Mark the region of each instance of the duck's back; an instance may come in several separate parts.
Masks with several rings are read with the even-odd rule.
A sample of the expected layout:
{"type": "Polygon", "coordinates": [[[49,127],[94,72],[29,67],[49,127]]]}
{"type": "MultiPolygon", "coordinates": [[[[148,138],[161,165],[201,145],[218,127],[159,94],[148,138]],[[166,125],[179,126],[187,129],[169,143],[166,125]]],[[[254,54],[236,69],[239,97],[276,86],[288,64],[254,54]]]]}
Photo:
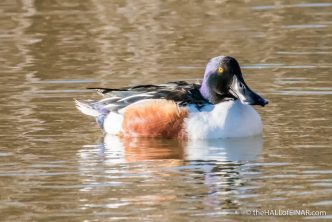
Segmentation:
{"type": "Polygon", "coordinates": [[[185,106],[189,104],[195,104],[195,106],[200,107],[209,102],[205,99],[204,99],[199,90],[200,85],[188,83],[184,81],[179,81],[175,82],[170,82],[165,84],[155,85],[140,85],[132,87],[126,87],[117,89],[105,88],[89,88],[94,89],[105,98],[94,103],[88,103],[95,107],[100,106],[110,111],[117,111],[122,109],[132,104],[145,100],[150,100],[163,99],[175,102],[180,106],[185,106]]]}

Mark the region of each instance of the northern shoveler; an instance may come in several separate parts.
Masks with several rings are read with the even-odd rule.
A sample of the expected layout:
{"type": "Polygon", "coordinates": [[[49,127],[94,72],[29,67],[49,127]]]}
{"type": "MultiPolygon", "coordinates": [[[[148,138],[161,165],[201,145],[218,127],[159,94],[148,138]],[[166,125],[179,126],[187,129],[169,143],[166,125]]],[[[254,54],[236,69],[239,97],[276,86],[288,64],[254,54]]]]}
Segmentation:
{"type": "Polygon", "coordinates": [[[95,117],[98,124],[106,133],[128,137],[156,137],[202,139],[213,138],[244,137],[262,134],[262,123],[259,115],[251,105],[258,105],[265,106],[268,102],[250,89],[244,81],[240,67],[236,59],[229,56],[218,56],[210,60],[206,67],[204,77],[201,84],[191,84],[183,81],[171,82],[165,84],[155,85],[142,85],[117,89],[103,88],[93,88],[104,97],[99,101],[88,101],[82,102],[75,100],[76,106],[82,113],[95,117]]]}

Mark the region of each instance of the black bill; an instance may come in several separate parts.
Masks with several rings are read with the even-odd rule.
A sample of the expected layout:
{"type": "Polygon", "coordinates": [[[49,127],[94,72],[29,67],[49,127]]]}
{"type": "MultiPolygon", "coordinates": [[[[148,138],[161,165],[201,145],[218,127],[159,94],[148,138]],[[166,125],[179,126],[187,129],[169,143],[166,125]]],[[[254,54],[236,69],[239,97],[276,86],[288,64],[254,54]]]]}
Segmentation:
{"type": "Polygon", "coordinates": [[[259,105],[264,106],[269,103],[268,102],[268,101],[263,98],[251,90],[246,84],[243,79],[239,80],[237,76],[235,75],[234,74],[232,83],[230,87],[230,93],[237,98],[244,104],[253,105],[259,105]]]}

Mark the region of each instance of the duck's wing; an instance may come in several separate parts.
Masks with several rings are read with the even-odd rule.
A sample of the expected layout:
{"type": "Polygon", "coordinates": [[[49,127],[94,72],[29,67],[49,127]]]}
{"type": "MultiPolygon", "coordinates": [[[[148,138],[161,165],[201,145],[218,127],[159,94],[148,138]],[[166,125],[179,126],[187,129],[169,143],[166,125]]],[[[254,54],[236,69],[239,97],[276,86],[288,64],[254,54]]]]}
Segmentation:
{"type": "Polygon", "coordinates": [[[105,108],[110,111],[117,111],[129,105],[143,100],[150,99],[163,99],[170,100],[174,101],[181,106],[184,106],[190,104],[195,104],[199,108],[203,106],[208,102],[202,96],[199,91],[199,85],[195,84],[191,84],[184,81],[180,81],[176,82],[170,82],[165,84],[155,85],[140,85],[132,87],[121,88],[117,89],[105,88],[90,88],[95,90],[105,98],[99,101],[94,103],[93,106],[99,106],[105,108]]]}

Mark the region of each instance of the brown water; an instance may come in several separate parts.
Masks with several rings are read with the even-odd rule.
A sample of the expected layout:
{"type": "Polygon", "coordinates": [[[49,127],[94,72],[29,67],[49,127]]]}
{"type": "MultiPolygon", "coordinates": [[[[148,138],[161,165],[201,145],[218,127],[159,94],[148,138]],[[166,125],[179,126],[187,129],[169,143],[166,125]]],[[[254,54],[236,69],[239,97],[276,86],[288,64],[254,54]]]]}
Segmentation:
{"type": "Polygon", "coordinates": [[[251,221],[332,220],[332,170],[331,123],[332,111],[332,1],[263,1],[159,1],[124,1],[88,0],[84,1],[2,0],[0,4],[0,121],[0,221],[185,221],[251,221]],[[108,136],[104,138],[94,121],[82,115],[74,108],[73,99],[99,98],[85,87],[114,87],[181,80],[192,80],[201,78],[207,59],[221,54],[232,55],[238,59],[243,68],[244,76],[249,86],[271,102],[266,108],[256,107],[264,122],[264,138],[203,141],[179,141],[155,139],[122,140],[108,136]],[[243,212],[257,210],[294,210],[327,211],[326,216],[245,216],[243,212]]]}

